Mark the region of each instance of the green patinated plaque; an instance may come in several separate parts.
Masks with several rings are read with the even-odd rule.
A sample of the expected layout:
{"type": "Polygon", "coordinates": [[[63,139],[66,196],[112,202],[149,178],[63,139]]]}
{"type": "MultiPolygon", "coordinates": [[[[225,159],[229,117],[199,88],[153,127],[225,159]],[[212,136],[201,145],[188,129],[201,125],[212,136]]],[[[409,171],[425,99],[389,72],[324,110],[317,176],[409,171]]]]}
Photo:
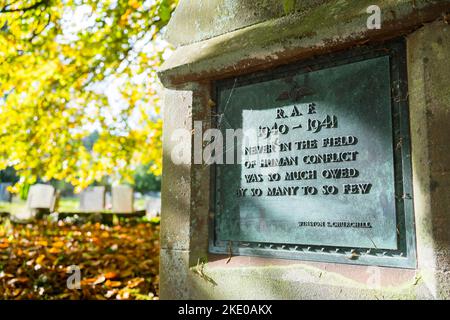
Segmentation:
{"type": "Polygon", "coordinates": [[[399,90],[395,90],[395,80],[400,74],[393,74],[396,56],[386,53],[335,59],[334,63],[328,62],[290,68],[283,72],[274,72],[225,82],[217,87],[217,125],[224,138],[232,132],[241,132],[242,140],[225,141],[225,150],[233,149],[235,156],[233,160],[216,166],[214,175],[215,179],[213,250],[233,245],[247,249],[247,253],[256,254],[269,250],[275,254],[277,249],[295,251],[305,247],[307,252],[320,254],[312,260],[321,260],[320,255],[349,251],[356,257],[368,252],[394,253],[404,258],[407,254],[405,215],[405,204],[397,199],[404,198],[404,167],[397,155],[399,146],[395,140],[405,142],[396,128],[400,124],[396,107],[399,90]]]}

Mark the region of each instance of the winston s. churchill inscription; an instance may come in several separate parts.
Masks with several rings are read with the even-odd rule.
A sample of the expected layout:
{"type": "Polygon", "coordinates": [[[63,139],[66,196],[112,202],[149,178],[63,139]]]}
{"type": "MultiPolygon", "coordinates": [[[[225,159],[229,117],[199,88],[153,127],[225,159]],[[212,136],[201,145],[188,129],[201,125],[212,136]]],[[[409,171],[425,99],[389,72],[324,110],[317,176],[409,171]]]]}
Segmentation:
{"type": "Polygon", "coordinates": [[[396,181],[403,178],[402,168],[396,165],[396,120],[399,116],[395,113],[393,91],[393,58],[388,54],[376,54],[371,56],[340,60],[336,63],[294,68],[277,74],[256,76],[232,81],[218,88],[218,127],[225,135],[226,129],[242,129],[244,136],[239,154],[239,164],[216,165],[215,174],[215,189],[214,246],[237,243],[260,247],[270,244],[271,248],[290,245],[318,248],[323,252],[327,248],[359,248],[397,252],[405,251],[405,234],[399,234],[399,225],[404,227],[404,214],[398,214],[405,207],[396,200],[404,190],[396,181]]]}

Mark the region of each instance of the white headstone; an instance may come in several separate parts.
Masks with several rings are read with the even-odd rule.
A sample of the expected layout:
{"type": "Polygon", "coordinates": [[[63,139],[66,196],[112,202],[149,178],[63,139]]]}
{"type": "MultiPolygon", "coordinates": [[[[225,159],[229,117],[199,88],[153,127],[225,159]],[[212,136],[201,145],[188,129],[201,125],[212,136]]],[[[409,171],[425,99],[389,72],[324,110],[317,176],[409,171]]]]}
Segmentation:
{"type": "Polygon", "coordinates": [[[52,210],[54,207],[56,201],[55,188],[50,185],[40,184],[36,184],[31,186],[29,190],[27,201],[27,207],[31,209],[47,209],[52,210]]]}
{"type": "Polygon", "coordinates": [[[80,195],[80,211],[91,212],[100,212],[104,210],[105,206],[105,186],[96,186],[94,187],[90,187],[83,191],[80,195]]]}
{"type": "Polygon", "coordinates": [[[147,217],[151,218],[159,216],[161,211],[161,200],[160,198],[152,197],[146,201],[146,213],[147,217]]]}
{"type": "Polygon", "coordinates": [[[112,186],[112,211],[115,213],[130,213],[134,212],[133,203],[133,190],[131,187],[124,185],[112,186]]]}

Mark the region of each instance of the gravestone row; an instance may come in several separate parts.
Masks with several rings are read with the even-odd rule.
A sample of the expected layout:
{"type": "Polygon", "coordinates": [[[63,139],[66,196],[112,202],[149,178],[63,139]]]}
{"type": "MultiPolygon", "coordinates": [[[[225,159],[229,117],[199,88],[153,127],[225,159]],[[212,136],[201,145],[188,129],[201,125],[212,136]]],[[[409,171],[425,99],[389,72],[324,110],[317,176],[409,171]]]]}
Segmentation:
{"type": "MultiPolygon", "coordinates": [[[[82,212],[101,212],[108,208],[114,213],[130,214],[135,212],[134,207],[134,193],[131,187],[123,185],[113,186],[111,194],[107,193],[105,186],[98,186],[90,187],[83,191],[79,196],[80,200],[79,209],[82,212]]],[[[46,211],[50,213],[56,211],[59,198],[59,194],[52,185],[36,184],[30,187],[26,203],[26,207],[15,215],[16,220],[28,220],[34,218],[39,211],[46,211]]],[[[160,196],[153,196],[147,201],[145,210],[148,217],[155,217],[159,215],[161,209],[160,196]]],[[[2,183],[0,186],[0,196],[2,201],[11,201],[11,194],[7,191],[7,187],[11,185],[10,183],[2,183]]]]}

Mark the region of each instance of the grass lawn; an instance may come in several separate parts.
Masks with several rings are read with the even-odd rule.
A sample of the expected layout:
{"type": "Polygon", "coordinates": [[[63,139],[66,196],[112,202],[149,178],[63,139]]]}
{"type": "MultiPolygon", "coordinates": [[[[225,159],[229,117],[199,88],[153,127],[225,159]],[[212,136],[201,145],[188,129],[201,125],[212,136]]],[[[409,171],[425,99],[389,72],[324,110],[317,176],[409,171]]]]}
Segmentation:
{"type": "Polygon", "coordinates": [[[12,203],[6,202],[1,202],[0,200],[0,212],[9,212],[12,214],[16,212],[18,212],[22,209],[25,208],[25,202],[10,202],[12,203]]]}
{"type": "MultiPolygon", "coordinates": [[[[79,211],[79,197],[65,197],[60,199],[59,203],[58,212],[75,212],[79,211]]],[[[14,199],[14,201],[10,203],[8,202],[0,202],[0,212],[9,212],[13,215],[18,212],[24,209],[26,205],[26,201],[22,200],[14,199]]],[[[142,198],[143,199],[135,199],[134,206],[136,210],[145,210],[145,204],[146,200],[142,198]]],[[[109,212],[106,209],[105,212],[109,212]]]]}
{"type": "MultiPolygon", "coordinates": [[[[10,212],[13,216],[17,212],[21,211],[21,210],[25,209],[26,205],[26,201],[24,200],[15,199],[11,202],[0,202],[0,211],[5,212],[10,212]]],[[[78,210],[79,206],[79,199],[75,197],[71,198],[64,198],[60,199],[59,204],[59,212],[73,212],[78,210]]]]}

